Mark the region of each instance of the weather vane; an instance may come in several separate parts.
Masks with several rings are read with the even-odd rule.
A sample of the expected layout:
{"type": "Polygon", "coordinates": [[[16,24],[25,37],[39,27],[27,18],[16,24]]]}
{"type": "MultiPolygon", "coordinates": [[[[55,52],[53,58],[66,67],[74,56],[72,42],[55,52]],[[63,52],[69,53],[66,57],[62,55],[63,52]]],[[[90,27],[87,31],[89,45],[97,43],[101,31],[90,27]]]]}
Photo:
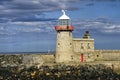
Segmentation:
{"type": "Polygon", "coordinates": [[[62,10],[62,11],[65,16],[65,10],[62,10]]]}

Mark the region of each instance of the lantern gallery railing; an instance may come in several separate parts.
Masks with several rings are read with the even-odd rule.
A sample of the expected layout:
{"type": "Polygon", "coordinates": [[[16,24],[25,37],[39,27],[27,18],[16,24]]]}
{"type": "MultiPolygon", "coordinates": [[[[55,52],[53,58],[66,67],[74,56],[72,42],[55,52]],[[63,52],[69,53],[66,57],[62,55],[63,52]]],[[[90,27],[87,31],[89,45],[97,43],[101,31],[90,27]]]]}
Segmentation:
{"type": "Polygon", "coordinates": [[[63,31],[61,30],[65,31],[68,30],[73,31],[74,30],[74,26],[55,26],[55,30],[58,31],[63,31]]]}

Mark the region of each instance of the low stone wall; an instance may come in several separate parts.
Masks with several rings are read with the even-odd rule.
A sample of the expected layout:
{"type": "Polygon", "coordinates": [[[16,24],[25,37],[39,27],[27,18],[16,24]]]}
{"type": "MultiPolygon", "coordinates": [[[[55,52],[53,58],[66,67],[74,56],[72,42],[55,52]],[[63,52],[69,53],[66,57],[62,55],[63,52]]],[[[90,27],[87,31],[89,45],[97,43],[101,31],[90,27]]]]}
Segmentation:
{"type": "Polygon", "coordinates": [[[45,54],[39,53],[41,54],[0,54],[0,66],[13,66],[24,65],[28,67],[34,65],[40,65],[38,66],[49,63],[53,63],[54,61],[54,54],[48,53],[50,54],[47,54],[43,53],[45,54]]]}
{"type": "MultiPolygon", "coordinates": [[[[52,53],[47,54],[43,53],[45,54],[39,53],[35,54],[0,54],[0,66],[14,66],[21,65],[25,65],[29,67],[29,66],[36,65],[40,66],[46,64],[50,64],[48,63],[53,64],[54,64],[55,60],[55,56],[54,55],[56,54],[52,53]]],[[[95,52],[93,52],[93,54],[88,57],[88,54],[85,54],[84,57],[85,61],[83,62],[88,62],[88,63],[92,62],[94,63],[98,61],[99,64],[99,62],[103,63],[108,62],[113,64],[114,63],[115,65],[119,65],[117,64],[120,63],[120,50],[95,50],[95,52]],[[114,61],[116,62],[113,62],[114,61]]],[[[74,57],[73,63],[76,63],[81,64],[80,55],[82,54],[76,53],[75,54],[73,57],[74,57]]]]}
{"type": "Polygon", "coordinates": [[[95,52],[96,56],[96,60],[98,57],[98,60],[107,61],[120,61],[120,50],[96,50],[95,52]],[[99,60],[99,58],[100,58],[100,59],[99,60]]]}
{"type": "Polygon", "coordinates": [[[53,63],[54,61],[54,54],[25,54],[23,57],[22,63],[27,66],[28,66],[28,67],[33,65],[37,65],[41,66],[41,65],[49,63],[53,63]]]}

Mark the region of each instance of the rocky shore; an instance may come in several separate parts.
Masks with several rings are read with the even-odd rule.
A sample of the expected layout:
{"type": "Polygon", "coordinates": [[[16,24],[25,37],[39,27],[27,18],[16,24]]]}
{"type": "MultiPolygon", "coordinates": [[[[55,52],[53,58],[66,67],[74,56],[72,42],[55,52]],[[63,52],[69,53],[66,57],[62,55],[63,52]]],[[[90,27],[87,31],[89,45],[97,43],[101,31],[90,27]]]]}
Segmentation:
{"type": "MultiPolygon", "coordinates": [[[[111,63],[110,66],[106,66],[110,64],[107,63],[107,65],[101,64],[96,62],[92,63],[88,63],[70,64],[70,65],[62,63],[64,64],[61,64],[51,63],[40,65],[35,63],[39,61],[35,61],[38,58],[35,57],[35,60],[34,60],[33,56],[34,57],[33,55],[29,57],[31,58],[27,60],[30,65],[31,63],[30,59],[31,61],[33,58],[32,65],[28,66],[27,67],[24,63],[23,65],[23,56],[25,60],[26,59],[28,59],[24,56],[28,56],[31,54],[25,54],[27,55],[21,54],[12,55],[0,55],[0,80],[120,80],[120,69],[115,70],[115,65],[113,65],[113,67],[111,67],[111,63]]],[[[41,54],[36,54],[36,56],[37,56],[41,54]]],[[[101,63],[105,63],[107,62],[103,62],[101,63]]],[[[40,61],[42,60],[38,60],[40,61]]]]}
{"type": "Polygon", "coordinates": [[[3,55],[5,54],[0,54],[0,66],[4,67],[9,66],[17,66],[21,64],[22,64],[23,56],[23,54],[7,54],[3,55]]]}
{"type": "Polygon", "coordinates": [[[100,65],[91,65],[85,64],[87,65],[70,66],[62,65],[46,66],[32,66],[28,68],[24,67],[26,66],[22,66],[10,67],[11,66],[4,67],[0,67],[0,80],[120,80],[120,74],[115,73],[110,67],[106,67],[105,65],[98,64],[100,65]]]}

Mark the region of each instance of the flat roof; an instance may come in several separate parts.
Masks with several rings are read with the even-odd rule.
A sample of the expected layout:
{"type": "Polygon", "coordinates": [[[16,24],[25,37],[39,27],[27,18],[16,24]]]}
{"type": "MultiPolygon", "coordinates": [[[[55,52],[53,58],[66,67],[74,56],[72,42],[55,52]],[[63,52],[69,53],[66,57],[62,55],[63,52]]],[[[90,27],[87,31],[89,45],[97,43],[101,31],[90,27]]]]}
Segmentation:
{"type": "Polygon", "coordinates": [[[87,39],[83,38],[73,38],[73,40],[92,40],[93,41],[95,39],[91,38],[87,39]]]}

